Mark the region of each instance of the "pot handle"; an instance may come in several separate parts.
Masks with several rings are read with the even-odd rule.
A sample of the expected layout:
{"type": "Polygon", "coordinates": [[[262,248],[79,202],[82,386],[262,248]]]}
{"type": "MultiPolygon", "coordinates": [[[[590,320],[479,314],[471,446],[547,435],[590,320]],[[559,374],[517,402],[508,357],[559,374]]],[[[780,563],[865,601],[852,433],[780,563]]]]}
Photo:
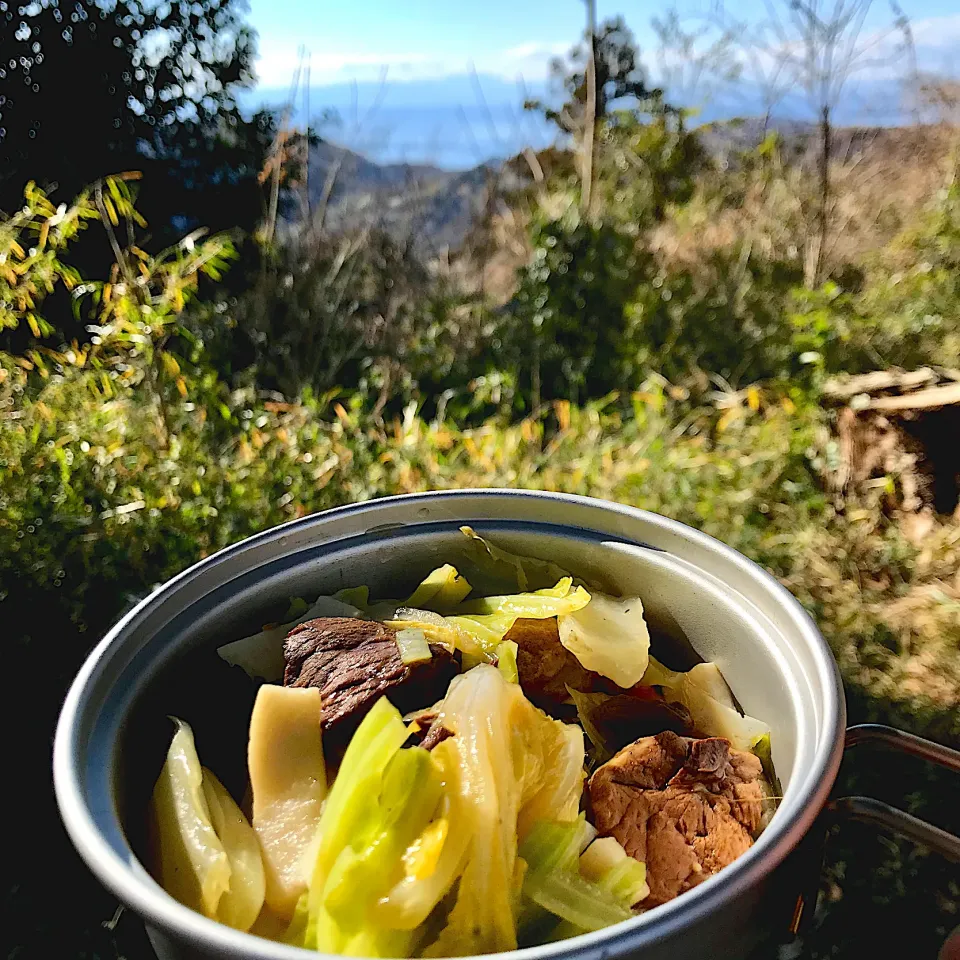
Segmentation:
{"type": "MultiPolygon", "coordinates": [[[[807,879],[796,901],[788,928],[790,935],[805,937],[813,921],[814,910],[806,907],[816,904],[823,850],[827,829],[831,824],[854,820],[880,827],[922,844],[953,862],[960,862],[960,838],[942,829],[875,799],[861,796],[837,798],[826,805],[817,833],[821,838],[818,852],[810,855],[805,868],[807,879]]],[[[895,728],[878,724],[859,724],[846,729],[845,750],[860,744],[877,744],[924,759],[960,774],[960,752],[895,728]]]]}
{"type": "MultiPolygon", "coordinates": [[[[835,821],[856,820],[882,827],[926,846],[954,862],[960,862],[960,838],[942,829],[927,823],[911,815],[872,798],[853,796],[834,799],[827,807],[828,816],[835,821]]],[[[960,773],[960,752],[895,728],[878,724],[860,724],[847,729],[845,741],[845,750],[863,743],[880,745],[915,756],[960,773]]]]}

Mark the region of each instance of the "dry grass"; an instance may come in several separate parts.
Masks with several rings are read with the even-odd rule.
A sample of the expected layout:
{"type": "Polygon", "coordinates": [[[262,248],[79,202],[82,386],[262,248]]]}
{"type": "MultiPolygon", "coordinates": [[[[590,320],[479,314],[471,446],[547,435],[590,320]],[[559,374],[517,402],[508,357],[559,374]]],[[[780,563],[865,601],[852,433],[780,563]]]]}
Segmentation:
{"type": "MultiPolygon", "coordinates": [[[[665,266],[693,268],[711,254],[746,242],[754,256],[802,264],[812,221],[809,181],[814,160],[802,152],[792,158],[771,156],[765,166],[744,174],[723,170],[704,173],[693,201],[669,212],[666,220],[643,237],[665,266]]],[[[957,140],[956,128],[941,124],[899,128],[855,128],[839,130],[833,168],[835,196],[832,236],[828,253],[829,264],[859,263],[882,250],[914,219],[944,181],[957,140]]],[[[506,303],[515,291],[517,272],[530,257],[527,234],[532,206],[538,204],[546,215],[556,214],[569,197],[562,194],[539,195],[531,187],[527,198],[512,197],[509,208],[501,206],[476,229],[458,258],[444,266],[467,290],[484,295],[494,306],[506,303]]]]}
{"type": "MultiPolygon", "coordinates": [[[[834,201],[829,260],[833,266],[862,262],[864,257],[878,252],[915,218],[948,174],[951,153],[957,144],[956,129],[940,125],[908,127],[839,130],[833,167],[834,201]]],[[[803,153],[793,161],[770,157],[766,167],[742,176],[740,191],[720,194],[714,175],[705,176],[696,199],[660,226],[653,234],[653,246],[665,261],[691,266],[713,251],[725,249],[738,242],[747,242],[756,254],[775,259],[802,262],[807,235],[812,223],[809,177],[813,159],[803,153]]],[[[731,175],[725,171],[718,175],[726,191],[731,175]]]]}

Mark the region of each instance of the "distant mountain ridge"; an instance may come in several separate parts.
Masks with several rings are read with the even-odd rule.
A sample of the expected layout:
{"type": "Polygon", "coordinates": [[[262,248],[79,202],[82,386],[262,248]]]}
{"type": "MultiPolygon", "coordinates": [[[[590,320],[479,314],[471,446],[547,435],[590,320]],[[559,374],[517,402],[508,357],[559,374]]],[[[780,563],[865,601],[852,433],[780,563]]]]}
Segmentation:
{"type": "Polygon", "coordinates": [[[413,181],[432,180],[448,173],[435,166],[426,164],[391,163],[380,164],[367,158],[361,154],[326,140],[322,140],[311,149],[310,160],[310,180],[322,191],[328,173],[339,164],[338,183],[352,191],[359,188],[372,189],[389,189],[403,186],[413,181]]]}
{"type": "Polygon", "coordinates": [[[499,164],[485,163],[466,171],[451,171],[424,164],[378,164],[353,151],[328,141],[322,141],[310,149],[308,192],[311,211],[316,217],[324,206],[324,196],[329,193],[324,212],[325,224],[333,230],[369,225],[378,227],[397,237],[410,238],[422,253],[433,256],[460,245],[480,213],[487,196],[487,187],[497,173],[499,164]]]}
{"type": "MultiPolygon", "coordinates": [[[[325,192],[329,189],[324,222],[332,230],[374,225],[401,239],[410,239],[421,253],[430,258],[460,247],[489,200],[491,185],[506,193],[524,185],[523,165],[489,161],[464,171],[445,170],[429,164],[390,163],[379,164],[350,149],[325,140],[311,148],[309,167],[309,197],[311,210],[316,217],[324,203],[325,192]]],[[[722,161],[759,144],[767,130],[776,130],[786,141],[788,154],[796,157],[812,147],[813,124],[783,119],[766,123],[759,117],[705,123],[697,131],[708,154],[722,161]]],[[[834,144],[839,151],[855,146],[866,149],[888,149],[897,142],[897,128],[873,127],[837,127],[834,144]]]]}

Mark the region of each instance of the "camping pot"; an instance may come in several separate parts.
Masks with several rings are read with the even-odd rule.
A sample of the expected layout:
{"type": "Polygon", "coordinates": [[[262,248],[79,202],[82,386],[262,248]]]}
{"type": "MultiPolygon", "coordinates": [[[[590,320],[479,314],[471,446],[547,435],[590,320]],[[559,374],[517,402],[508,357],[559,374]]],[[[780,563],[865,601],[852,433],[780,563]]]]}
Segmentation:
{"type": "MultiPolygon", "coordinates": [[[[245,744],[246,716],[231,712],[224,692],[195,682],[190,657],[212,656],[216,645],[261,629],[296,595],[309,598],[366,583],[374,596],[400,596],[431,569],[447,561],[456,565],[466,542],[459,529],[465,523],[506,550],[553,561],[603,589],[642,597],[651,629],[718,665],[745,711],[772,727],[773,760],[783,787],[783,799],[767,830],[737,862],[674,901],[605,930],[516,952],[516,960],[639,958],[747,957],[755,949],[790,936],[811,912],[828,816],[853,817],[888,826],[960,860],[960,839],[864,797],[827,802],[846,745],[876,739],[960,771],[960,753],[885,728],[863,727],[845,731],[845,704],[838,670],[829,648],[800,605],[770,576],[735,551],[680,523],[620,504],[566,495],[521,491],[479,490],[401,496],[334,509],[282,525],[218,552],[169,581],[127,614],[92,652],[68,693],[58,725],[54,754],[54,780],[60,811],[73,843],[95,876],[144,921],[160,957],[298,960],[301,950],[233,930],[191,911],[167,895],[150,876],[136,853],[149,794],[169,740],[170,699],[155,693],[160,683],[187,713],[201,701],[220,709],[226,739],[245,744]],[[159,735],[143,718],[146,711],[167,724],[159,735]]],[[[219,773],[218,758],[204,753],[204,731],[196,727],[201,758],[219,773]]],[[[236,668],[225,668],[247,686],[252,686],[236,668]]]]}

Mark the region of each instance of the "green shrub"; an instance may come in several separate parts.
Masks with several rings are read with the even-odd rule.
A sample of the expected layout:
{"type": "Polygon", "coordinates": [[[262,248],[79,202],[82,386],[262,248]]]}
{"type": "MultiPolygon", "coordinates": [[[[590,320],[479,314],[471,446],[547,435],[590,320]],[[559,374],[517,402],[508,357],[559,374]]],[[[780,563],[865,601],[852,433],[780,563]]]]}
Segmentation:
{"type": "Polygon", "coordinates": [[[535,220],[531,231],[532,257],[520,275],[514,310],[508,314],[494,345],[502,349],[499,360],[515,367],[519,377],[518,388],[534,409],[543,400],[565,399],[575,402],[600,396],[614,389],[632,389],[633,383],[624,382],[620,362],[626,320],[625,306],[637,281],[638,262],[634,237],[616,224],[602,221],[593,223],[581,217],[571,202],[560,217],[535,220]]]}
{"type": "Polygon", "coordinates": [[[409,247],[376,230],[332,238],[305,239],[264,253],[247,289],[218,308],[229,316],[233,342],[229,351],[245,356],[262,385],[295,397],[305,390],[322,393],[348,383],[379,398],[382,405],[409,396],[419,377],[441,379],[463,345],[457,328],[458,300],[441,281],[431,275],[409,247]]]}

